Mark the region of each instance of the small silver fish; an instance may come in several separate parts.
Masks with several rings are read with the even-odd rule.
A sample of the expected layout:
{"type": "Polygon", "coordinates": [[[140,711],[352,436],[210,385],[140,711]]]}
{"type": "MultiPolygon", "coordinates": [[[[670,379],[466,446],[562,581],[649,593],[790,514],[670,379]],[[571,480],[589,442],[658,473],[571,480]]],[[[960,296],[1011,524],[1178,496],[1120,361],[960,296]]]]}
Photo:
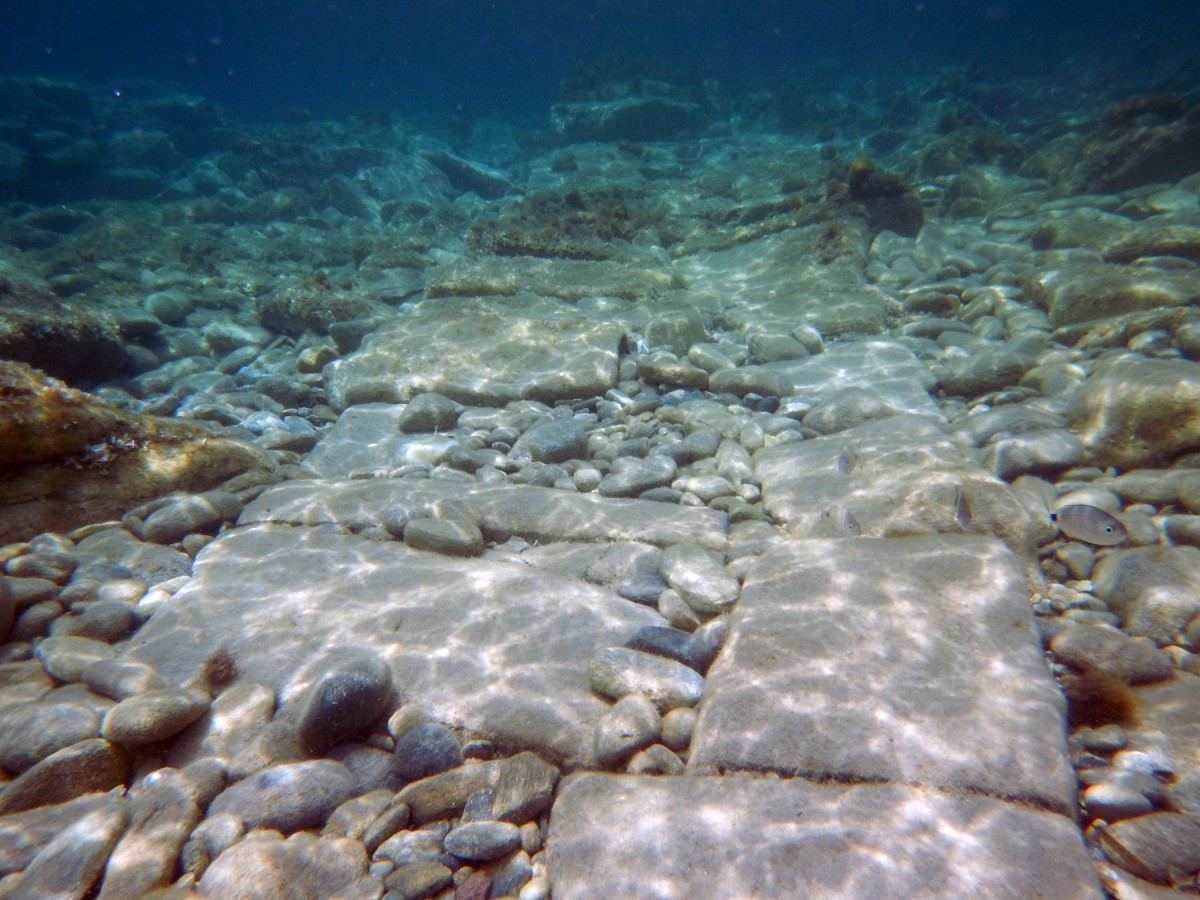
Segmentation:
{"type": "Polygon", "coordinates": [[[859,463],[859,456],[857,448],[848,444],[843,447],[836,460],[836,466],[838,471],[844,475],[848,475],[852,473],[859,463]]]}
{"type": "Polygon", "coordinates": [[[1069,538],[1103,546],[1110,546],[1122,543],[1128,536],[1128,531],[1119,519],[1099,508],[1084,504],[1072,504],[1063,507],[1050,515],[1051,520],[1057,524],[1061,532],[1069,538]]]}
{"type": "Polygon", "coordinates": [[[846,507],[840,503],[836,503],[826,509],[823,514],[829,522],[836,533],[845,537],[853,537],[860,536],[862,532],[860,524],[846,507]]]}
{"type": "Polygon", "coordinates": [[[972,520],[972,515],[968,499],[962,488],[956,486],[955,489],[953,505],[953,513],[955,520],[961,529],[967,529],[972,520]]]}

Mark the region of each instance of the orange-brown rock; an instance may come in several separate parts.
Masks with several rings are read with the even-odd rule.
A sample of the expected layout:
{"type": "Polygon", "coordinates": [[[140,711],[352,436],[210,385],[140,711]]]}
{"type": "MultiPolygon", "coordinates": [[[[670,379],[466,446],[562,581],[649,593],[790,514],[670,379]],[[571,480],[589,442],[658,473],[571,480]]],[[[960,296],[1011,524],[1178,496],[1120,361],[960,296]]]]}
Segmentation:
{"type": "Polygon", "coordinates": [[[18,540],[45,531],[65,531],[92,522],[117,517],[143,501],[174,491],[204,491],[250,468],[273,469],[272,459],[257,446],[210,433],[198,423],[136,414],[107,405],[86,392],[73,389],[22,363],[0,361],[0,542],[18,540]]]}

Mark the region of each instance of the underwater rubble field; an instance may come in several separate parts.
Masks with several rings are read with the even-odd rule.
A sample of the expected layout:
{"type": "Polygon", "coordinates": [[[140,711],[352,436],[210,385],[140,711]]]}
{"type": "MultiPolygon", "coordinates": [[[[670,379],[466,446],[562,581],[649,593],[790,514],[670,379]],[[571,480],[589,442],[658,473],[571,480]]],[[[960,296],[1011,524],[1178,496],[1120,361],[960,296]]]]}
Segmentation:
{"type": "Polygon", "coordinates": [[[34,78],[0,80],[0,898],[698,898],[787,897],[1158,898],[1199,889],[1200,812],[1200,91],[1032,81],[985,82],[947,71],[734,89],[709,81],[570,81],[537,130],[497,120],[356,113],[335,121],[241,122],[203,98],[167,93],[122,99],[85,85],[34,78]]]}

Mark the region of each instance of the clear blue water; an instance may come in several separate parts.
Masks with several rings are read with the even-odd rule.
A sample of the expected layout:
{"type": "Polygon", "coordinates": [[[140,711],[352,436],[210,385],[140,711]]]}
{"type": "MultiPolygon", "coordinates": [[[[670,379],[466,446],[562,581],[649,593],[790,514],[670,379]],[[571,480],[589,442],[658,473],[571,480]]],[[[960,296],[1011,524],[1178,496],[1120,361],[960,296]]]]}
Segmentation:
{"type": "Polygon", "coordinates": [[[1200,5],[1193,0],[1058,2],[1027,0],[825,0],[819,3],[782,0],[584,0],[472,2],[465,0],[343,0],[168,2],[164,0],[3,0],[0,4],[0,72],[34,74],[111,86],[114,91],[138,92],[140,80],[166,81],[224,104],[237,115],[270,117],[299,107],[321,115],[385,108],[471,116],[495,112],[541,122],[563,79],[594,66],[619,64],[738,83],[817,71],[960,65],[991,74],[1059,74],[1154,83],[1155,78],[1187,79],[1186,60],[1200,48],[1200,5]]]}

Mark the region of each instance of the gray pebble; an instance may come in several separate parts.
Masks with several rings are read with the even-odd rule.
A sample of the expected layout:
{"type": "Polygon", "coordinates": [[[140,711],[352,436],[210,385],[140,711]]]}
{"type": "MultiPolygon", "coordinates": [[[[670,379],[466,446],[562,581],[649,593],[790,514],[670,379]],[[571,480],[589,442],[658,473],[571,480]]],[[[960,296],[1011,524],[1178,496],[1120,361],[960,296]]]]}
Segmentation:
{"type": "Polygon", "coordinates": [[[681,707],[669,711],[662,719],[661,739],[663,744],[672,751],[679,753],[686,751],[690,745],[698,716],[697,710],[691,708],[681,707]]]}
{"type": "Polygon", "coordinates": [[[79,615],[66,615],[59,618],[51,625],[50,634],[56,636],[62,635],[83,637],[111,644],[120,640],[133,631],[137,623],[132,607],[125,603],[116,601],[98,601],[86,605],[79,615]]]}
{"type": "Polygon", "coordinates": [[[676,591],[692,609],[701,615],[714,615],[726,610],[736,602],[740,587],[738,580],[727,572],[721,559],[715,554],[695,544],[676,544],[664,552],[660,569],[660,574],[670,587],[676,591]]]}
{"type": "Polygon", "coordinates": [[[400,431],[407,433],[425,433],[452,430],[460,411],[458,404],[443,395],[435,393],[421,393],[413,396],[398,417],[397,424],[400,431]]]}
{"type": "Polygon", "coordinates": [[[707,652],[707,648],[699,646],[693,639],[692,634],[678,629],[660,626],[643,626],[624,645],[629,648],[675,660],[703,674],[712,658],[707,652]]]}
{"type": "Polygon", "coordinates": [[[616,700],[632,694],[644,694],[662,711],[681,706],[692,706],[700,700],[705,680],[697,672],[675,661],[625,648],[605,648],[594,653],[588,664],[589,680],[593,691],[616,700]]]}
{"type": "Polygon", "coordinates": [[[605,712],[597,723],[593,735],[593,754],[598,765],[602,767],[611,767],[625,760],[632,754],[658,740],[661,728],[661,721],[658,711],[650,700],[643,696],[635,694],[623,698],[605,712]]]}
{"type": "Polygon", "coordinates": [[[520,831],[518,827],[508,822],[492,821],[466,823],[452,830],[445,836],[444,847],[447,852],[458,858],[473,862],[496,859],[505,855],[520,846],[520,831]]]}
{"type": "Polygon", "coordinates": [[[202,716],[209,709],[210,699],[191,692],[173,688],[167,688],[144,692],[120,701],[106,714],[101,734],[108,740],[125,747],[136,747],[159,742],[177,734],[202,716]]]}
{"type": "Polygon", "coordinates": [[[222,523],[236,519],[242,509],[242,502],[236,495],[221,491],[212,491],[202,494],[177,496],[170,499],[169,503],[150,514],[142,524],[142,539],[148,542],[160,544],[171,544],[192,533],[214,534],[222,523]]]}
{"type": "Polygon", "coordinates": [[[513,445],[513,455],[526,455],[535,462],[556,463],[587,456],[587,434],[577,421],[570,418],[557,418],[538,423],[525,432],[513,445]]]}
{"type": "Polygon", "coordinates": [[[34,702],[8,708],[0,712],[0,765],[10,773],[19,774],[54,753],[77,742],[97,737],[101,721],[96,712],[84,706],[72,703],[34,702]]]}
{"type": "Polygon", "coordinates": [[[458,741],[450,730],[439,723],[427,722],[407,730],[397,738],[393,759],[393,770],[406,782],[416,781],[461,766],[464,758],[458,741]]]}
{"type": "Polygon", "coordinates": [[[483,551],[484,543],[483,535],[478,527],[470,521],[454,519],[415,518],[404,525],[402,534],[405,544],[414,549],[454,556],[467,557],[479,555],[483,551]]]}
{"type": "Polygon", "coordinates": [[[422,900],[433,897],[453,882],[453,871],[435,860],[430,859],[417,861],[400,866],[385,877],[384,884],[389,893],[385,896],[403,898],[403,900],[422,900]]]}
{"type": "Polygon", "coordinates": [[[113,658],[114,652],[108,644],[83,637],[64,636],[62,637],[50,637],[38,644],[35,654],[47,672],[61,682],[79,682],[82,671],[89,665],[97,660],[113,658]]]}
{"type": "Polygon", "coordinates": [[[1083,807],[1089,817],[1110,822],[1131,818],[1153,812],[1153,804],[1139,792],[1117,784],[1105,782],[1090,786],[1085,791],[1083,797],[1083,807]]]}
{"type": "Polygon", "coordinates": [[[23,578],[40,578],[60,585],[66,582],[76,567],[76,561],[74,557],[65,552],[47,551],[26,554],[10,559],[5,565],[4,570],[7,575],[23,578]]]}
{"type": "Polygon", "coordinates": [[[394,698],[393,678],[390,666],[377,656],[361,653],[331,660],[306,691],[300,703],[298,730],[303,747],[312,755],[321,755],[336,744],[362,737],[374,723],[388,714],[394,698]]]}
{"type": "Polygon", "coordinates": [[[344,765],[330,760],[318,760],[273,766],[232,785],[217,796],[208,809],[208,815],[232,814],[240,819],[247,829],[263,828],[280,830],[285,833],[321,826],[335,809],[350,796],[355,786],[353,775],[344,765]]]}
{"type": "Polygon", "coordinates": [[[654,744],[634,756],[629,762],[626,768],[626,773],[636,775],[675,776],[683,775],[686,767],[682,760],[669,749],[661,744],[654,744]]]}
{"type": "Polygon", "coordinates": [[[112,659],[102,659],[89,664],[80,672],[80,681],[95,693],[119,701],[148,691],[166,688],[167,684],[157,672],[147,665],[130,660],[112,659]]]}
{"type": "Polygon", "coordinates": [[[381,844],[374,853],[375,858],[387,859],[399,867],[425,860],[437,860],[442,857],[444,839],[450,828],[449,822],[440,821],[431,823],[419,830],[398,832],[381,844]]]}
{"type": "Polygon", "coordinates": [[[675,476],[677,469],[676,463],[671,458],[660,456],[653,456],[646,458],[622,457],[614,461],[609,474],[604,477],[598,488],[600,495],[608,497],[633,497],[655,488],[669,486],[675,476]]]}

